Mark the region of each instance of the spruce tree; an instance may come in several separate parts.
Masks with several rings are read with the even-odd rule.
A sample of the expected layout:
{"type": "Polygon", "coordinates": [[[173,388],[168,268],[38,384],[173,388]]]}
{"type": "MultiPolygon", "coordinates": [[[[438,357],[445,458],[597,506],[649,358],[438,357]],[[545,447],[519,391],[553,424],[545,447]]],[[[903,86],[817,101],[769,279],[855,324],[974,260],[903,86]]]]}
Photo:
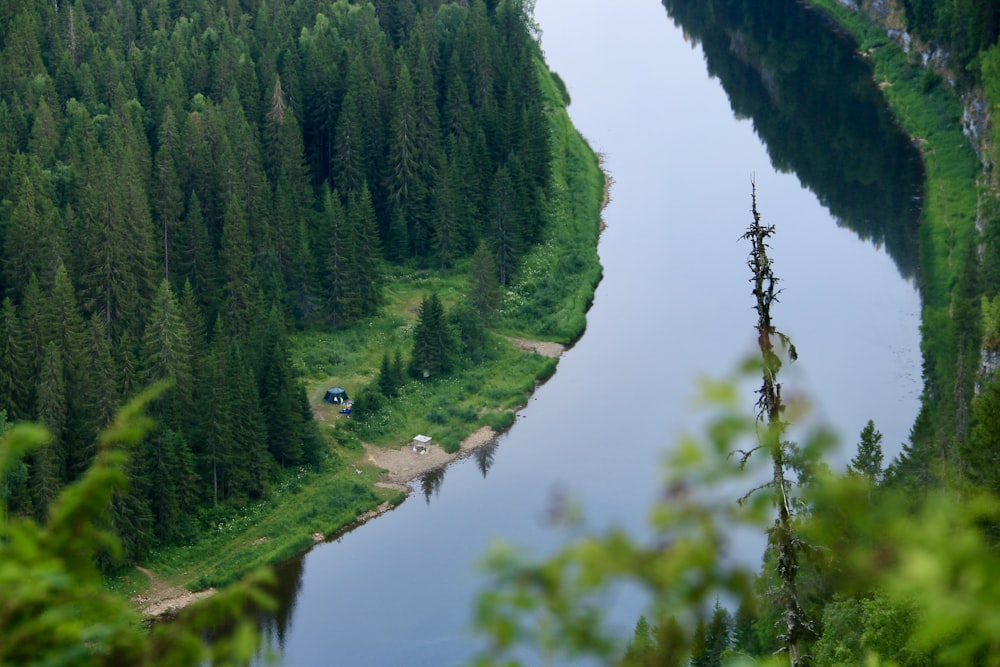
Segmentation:
{"type": "Polygon", "coordinates": [[[54,341],[46,344],[38,378],[37,401],[35,410],[38,420],[48,428],[53,438],[51,445],[46,448],[45,456],[46,464],[44,474],[45,481],[35,480],[47,490],[36,498],[44,499],[46,504],[67,480],[65,446],[63,438],[67,417],[66,388],[63,370],[63,355],[54,341]]]}
{"type": "Polygon", "coordinates": [[[272,307],[265,321],[258,327],[257,338],[258,356],[256,374],[258,378],[260,406],[264,419],[267,445],[274,459],[283,467],[295,465],[302,461],[302,424],[298,402],[296,381],[288,352],[283,321],[277,309],[272,307]]]}
{"type": "Polygon", "coordinates": [[[203,408],[197,413],[198,436],[193,440],[199,468],[199,476],[202,482],[202,497],[216,506],[226,497],[228,474],[232,461],[233,421],[236,417],[229,374],[228,351],[233,343],[227,339],[220,320],[216,321],[211,348],[202,365],[205,380],[198,387],[198,404],[203,408]]]}
{"type": "Polygon", "coordinates": [[[164,277],[153,301],[142,341],[143,386],[149,385],[168,378],[174,385],[163,398],[162,408],[155,413],[167,427],[180,430],[193,410],[193,377],[190,336],[178,302],[168,281],[164,277]]]}
{"type": "Polygon", "coordinates": [[[410,371],[414,376],[427,378],[448,373],[452,367],[454,351],[454,343],[446,321],[443,307],[436,293],[432,293],[429,297],[425,295],[418,312],[418,319],[414,332],[413,354],[410,364],[410,371]]]}
{"type": "MultiPolygon", "coordinates": [[[[122,403],[121,374],[102,320],[94,315],[88,325],[86,353],[87,374],[87,396],[86,432],[94,436],[87,442],[84,450],[77,455],[78,464],[90,466],[96,453],[96,436],[108,426],[122,403]]],[[[72,470],[74,478],[85,472],[85,468],[72,470]]]]}
{"type": "Polygon", "coordinates": [[[490,212],[488,222],[489,226],[488,235],[498,272],[499,281],[502,286],[508,286],[513,281],[521,251],[520,225],[518,218],[518,212],[514,205],[515,193],[507,166],[501,166],[495,174],[490,195],[490,212]]]}
{"type": "Polygon", "coordinates": [[[353,249],[351,244],[352,238],[347,229],[344,210],[337,191],[332,192],[324,187],[323,206],[318,227],[321,231],[319,242],[315,244],[318,255],[317,262],[319,268],[318,289],[322,297],[327,318],[335,324],[343,323],[348,319],[345,312],[351,286],[348,277],[349,266],[353,249]]]}
{"type": "Polygon", "coordinates": [[[28,279],[34,274],[44,284],[51,284],[57,259],[62,255],[63,243],[59,215],[53,202],[43,186],[46,179],[38,160],[33,156],[19,155],[15,158],[12,178],[13,190],[7,196],[14,205],[6,224],[3,247],[3,276],[8,296],[17,301],[23,299],[28,279]]]}
{"type": "Polygon", "coordinates": [[[370,190],[365,182],[359,194],[351,200],[347,213],[347,218],[349,233],[353,238],[353,253],[351,260],[350,290],[357,295],[359,316],[367,316],[375,313],[383,302],[382,250],[378,235],[376,218],[370,190]]]}
{"type": "Polygon", "coordinates": [[[88,415],[92,399],[89,393],[76,390],[90,385],[89,367],[85,359],[86,339],[86,327],[78,306],[74,290],[64,265],[60,262],[57,267],[54,283],[51,289],[49,298],[44,304],[41,315],[42,336],[45,341],[54,343],[61,357],[64,389],[65,419],[59,432],[59,440],[64,450],[66,479],[74,479],[74,473],[85,470],[89,462],[91,445],[96,433],[92,428],[88,415]]]}
{"type": "Polygon", "coordinates": [[[164,112],[162,121],[159,127],[157,149],[154,164],[152,199],[154,219],[157,223],[159,249],[165,274],[168,279],[172,279],[171,268],[171,257],[176,258],[181,248],[179,243],[178,232],[183,215],[184,197],[176,167],[175,155],[179,150],[180,135],[172,108],[168,106],[164,112]]]}
{"type": "Polygon", "coordinates": [[[883,475],[882,463],[884,458],[881,444],[882,435],[875,427],[873,420],[869,420],[861,432],[856,455],[852,458],[848,467],[849,473],[864,477],[872,488],[881,483],[883,475]]]}
{"type": "Polygon", "coordinates": [[[20,322],[12,300],[8,297],[3,299],[0,309],[0,405],[8,416],[15,419],[20,417],[19,413],[24,411],[23,407],[26,393],[26,384],[29,380],[20,331],[20,322]]]}
{"type": "Polygon", "coordinates": [[[349,197],[360,192],[362,185],[366,181],[368,160],[367,147],[362,129],[364,123],[359,111],[353,92],[349,91],[345,97],[337,124],[331,176],[333,182],[339,190],[349,197]]]}
{"type": "Polygon", "coordinates": [[[197,192],[191,192],[180,236],[181,254],[175,263],[179,276],[190,283],[197,297],[198,304],[209,314],[214,314],[219,307],[221,302],[219,273],[219,263],[212,245],[197,192]]]}
{"type": "Polygon", "coordinates": [[[483,325],[490,325],[499,308],[502,296],[498,281],[496,264],[494,258],[485,242],[481,241],[472,259],[472,264],[470,272],[470,283],[468,299],[483,325]]]}
{"type": "Polygon", "coordinates": [[[223,316],[225,321],[227,334],[242,341],[250,336],[257,309],[257,284],[256,275],[253,269],[253,255],[245,209],[238,200],[235,193],[231,193],[226,208],[220,257],[223,264],[224,279],[223,286],[224,308],[223,316]]]}

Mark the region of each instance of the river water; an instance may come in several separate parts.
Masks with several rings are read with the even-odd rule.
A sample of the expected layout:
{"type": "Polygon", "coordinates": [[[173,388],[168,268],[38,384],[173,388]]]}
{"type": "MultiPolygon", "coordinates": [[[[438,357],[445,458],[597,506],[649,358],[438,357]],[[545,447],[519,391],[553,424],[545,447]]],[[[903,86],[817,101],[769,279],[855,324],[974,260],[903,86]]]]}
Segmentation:
{"type": "MultiPolygon", "coordinates": [[[[538,0],[535,13],[547,62],[568,84],[573,122],[605,160],[615,181],[599,251],[605,270],[583,338],[561,358],[557,374],[536,392],[492,453],[491,467],[470,457],[423,484],[397,509],[287,564],[280,572],[282,607],[263,626],[287,667],[344,665],[350,667],[462,665],[480,645],[469,629],[475,594],[487,580],[477,566],[492,541],[501,539],[542,555],[565,539],[545,518],[554,497],[571,494],[595,529],[616,523],[638,531],[658,490],[661,457],[680,433],[698,428],[690,406],[699,376],[727,376],[755,347],[746,244],[738,239],[750,221],[750,182],[755,179],[762,218],[777,229],[771,251],[784,291],[774,313],[776,325],[794,340],[801,360],[783,372],[786,391],[810,397],[817,419],[834,426],[845,444],[831,459],[838,469],[852,456],[858,434],[870,418],[884,435],[887,462],[905,441],[918,409],[920,387],[919,298],[914,282],[914,223],[920,188],[920,168],[905,139],[894,135],[884,110],[859,108],[878,99],[868,75],[846,45],[805,36],[821,53],[801,56],[802,45],[771,53],[779,29],[772,24],[766,37],[753,32],[762,20],[723,16],[725,2],[667,2],[672,15],[658,0],[538,0]],[[823,65],[846,64],[853,82],[825,81],[823,65]],[[716,5],[714,20],[699,14],[698,6],[716,5]],[[850,93],[848,110],[835,108],[850,93]]],[[[759,0],[763,9],[791,16],[794,2],[759,0]]],[[[814,16],[795,16],[794,20],[822,26],[814,16]]],[[[746,549],[754,559],[763,541],[746,549]]],[[[787,34],[804,31],[796,22],[787,34]]]]}

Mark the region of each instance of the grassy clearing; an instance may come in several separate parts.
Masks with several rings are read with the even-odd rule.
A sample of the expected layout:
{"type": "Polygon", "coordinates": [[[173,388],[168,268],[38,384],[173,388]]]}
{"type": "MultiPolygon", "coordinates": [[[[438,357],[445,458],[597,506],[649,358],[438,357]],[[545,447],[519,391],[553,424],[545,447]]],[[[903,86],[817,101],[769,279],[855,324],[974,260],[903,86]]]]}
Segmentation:
{"type": "MultiPolygon", "coordinates": [[[[481,360],[447,377],[425,381],[412,380],[401,388],[400,395],[369,415],[357,410],[349,417],[320,401],[328,386],[342,386],[355,397],[376,379],[384,355],[409,357],[417,310],[424,296],[435,291],[447,311],[465,297],[468,281],[462,265],[449,272],[418,271],[395,267],[388,277],[385,306],[379,315],[344,329],[302,332],[292,339],[291,352],[295,368],[306,384],[308,395],[322,430],[330,442],[330,455],[321,470],[298,469],[290,472],[266,499],[241,508],[223,511],[194,544],[159,551],[146,565],[174,585],[193,589],[224,585],[259,567],[286,560],[309,547],[314,533],[330,534],[356,521],[359,516],[386,501],[396,504],[406,496],[374,487],[382,472],[364,463],[362,442],[392,447],[407,442],[418,433],[428,434],[447,449],[457,450],[462,439],[485,425],[501,432],[514,422],[513,410],[524,403],[537,384],[554,374],[558,360],[520,350],[505,339],[504,335],[568,343],[584,333],[586,312],[602,272],[596,252],[605,179],[595,155],[571,124],[556,83],[539,61],[539,72],[551,110],[554,174],[546,239],[524,260],[518,283],[509,291],[496,332],[491,334],[481,360]]],[[[133,589],[136,583],[125,577],[112,586],[133,589]]]]}

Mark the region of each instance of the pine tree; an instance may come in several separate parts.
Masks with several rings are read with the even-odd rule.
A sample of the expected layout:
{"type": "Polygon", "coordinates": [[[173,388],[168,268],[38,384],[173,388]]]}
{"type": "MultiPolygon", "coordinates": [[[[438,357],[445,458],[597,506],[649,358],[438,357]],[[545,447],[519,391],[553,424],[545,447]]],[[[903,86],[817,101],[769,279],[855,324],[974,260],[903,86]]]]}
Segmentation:
{"type": "Polygon", "coordinates": [[[314,245],[317,252],[317,264],[320,268],[318,281],[327,317],[336,324],[347,321],[345,311],[350,289],[348,277],[349,264],[353,248],[351,244],[352,238],[346,228],[345,214],[338,191],[331,192],[324,187],[323,206],[319,228],[321,232],[319,239],[314,245]]]}
{"type": "Polygon", "coordinates": [[[472,266],[470,272],[470,285],[468,299],[484,326],[490,324],[500,306],[501,294],[498,282],[496,264],[490,251],[485,242],[481,241],[472,259],[472,266]]]}
{"type": "Polygon", "coordinates": [[[451,369],[454,352],[454,344],[445,319],[444,309],[436,293],[432,293],[429,297],[424,297],[418,312],[418,319],[414,332],[414,340],[413,353],[410,365],[410,371],[414,376],[427,378],[448,373],[451,369]]]}
{"type": "Polygon", "coordinates": [[[218,263],[204,219],[200,199],[197,192],[192,192],[189,201],[179,242],[182,251],[176,262],[178,277],[190,282],[198,303],[207,313],[214,314],[219,307],[221,299],[219,284],[218,263]]]}
{"type": "Polygon", "coordinates": [[[398,388],[397,379],[394,372],[391,359],[388,352],[384,352],[376,384],[381,394],[388,398],[392,398],[398,395],[398,388]]]}
{"type": "Polygon", "coordinates": [[[44,516],[49,504],[68,480],[67,454],[64,439],[68,411],[62,355],[55,342],[48,342],[45,347],[38,378],[36,413],[38,420],[48,428],[52,435],[52,440],[48,445],[35,453],[30,466],[31,475],[30,482],[34,506],[40,518],[44,516]]]}
{"type": "Polygon", "coordinates": [[[45,301],[37,276],[32,275],[28,280],[20,308],[20,347],[23,352],[25,362],[22,368],[25,380],[24,390],[20,403],[16,407],[21,419],[35,419],[36,412],[37,379],[40,375],[46,339],[43,325],[45,301]]]}
{"type": "Polygon", "coordinates": [[[3,247],[3,276],[8,295],[16,301],[22,300],[28,279],[34,274],[43,284],[51,284],[58,258],[62,256],[64,245],[59,214],[49,195],[42,186],[46,179],[37,158],[33,156],[18,155],[15,159],[12,179],[14,188],[8,197],[15,204],[6,223],[3,247]]]}
{"type": "MultiPolygon", "coordinates": [[[[123,129],[116,137],[108,154],[99,157],[92,163],[80,212],[83,234],[82,244],[85,267],[80,273],[82,303],[88,312],[100,312],[110,336],[117,342],[125,332],[138,336],[141,325],[141,314],[150,295],[150,281],[156,266],[151,235],[152,225],[142,174],[142,149],[135,142],[135,132],[123,129]]],[[[124,128],[129,125],[122,119],[117,126],[124,128]]]]}
{"type": "Polygon", "coordinates": [[[272,308],[266,320],[258,328],[257,341],[258,356],[256,373],[259,387],[260,403],[267,435],[266,442],[274,459],[283,467],[295,465],[301,462],[303,456],[302,447],[303,426],[299,409],[296,384],[287,347],[284,326],[279,312],[272,308]]]}
{"type": "Polygon", "coordinates": [[[363,123],[353,92],[347,91],[337,123],[331,178],[339,190],[349,197],[359,192],[366,179],[369,159],[367,153],[368,148],[362,131],[363,123]]]}
{"type": "MultiPolygon", "coordinates": [[[[85,448],[76,456],[78,465],[89,466],[92,462],[96,453],[96,438],[99,433],[108,427],[120,405],[122,397],[122,385],[121,374],[102,320],[95,316],[90,319],[87,335],[86,351],[87,403],[85,433],[93,435],[86,442],[85,448]]],[[[71,471],[75,479],[84,472],[85,468],[79,468],[71,471]]]]}
{"type": "Polygon", "coordinates": [[[7,415],[15,419],[19,418],[24,409],[28,378],[24,353],[20,331],[20,322],[12,300],[8,297],[3,300],[0,310],[0,409],[7,415]]]}
{"type": "Polygon", "coordinates": [[[220,320],[216,321],[211,348],[202,365],[205,380],[198,386],[197,403],[204,407],[197,413],[197,436],[193,439],[203,488],[202,496],[216,506],[226,496],[228,473],[232,460],[233,422],[235,415],[229,374],[228,351],[232,344],[226,337],[220,320]]]}
{"type": "Polygon", "coordinates": [[[49,297],[43,305],[40,321],[42,329],[41,335],[46,344],[53,343],[60,356],[63,376],[62,381],[64,388],[65,418],[58,431],[54,429],[63,452],[66,480],[74,479],[74,472],[85,471],[90,459],[92,442],[96,434],[88,417],[91,399],[89,393],[75,390],[90,385],[89,368],[85,361],[86,335],[85,323],[78,307],[75,292],[64,265],[60,262],[56,269],[55,279],[49,297]]]}
{"type": "Polygon", "coordinates": [[[267,128],[272,137],[269,150],[271,166],[273,199],[272,206],[272,238],[282,278],[291,302],[290,306],[299,318],[313,318],[315,309],[313,284],[315,272],[308,228],[313,199],[300,129],[294,111],[283,102],[279,78],[273,94],[272,108],[267,117],[267,128]]]}
{"type": "Polygon", "coordinates": [[[408,244],[407,253],[412,249],[415,236],[414,226],[421,223],[415,222],[421,213],[420,208],[426,185],[421,180],[421,170],[420,133],[418,113],[409,67],[403,62],[400,67],[395,89],[389,135],[387,188],[394,212],[400,213],[406,225],[408,244]]]}
{"type": "Polygon", "coordinates": [[[442,170],[444,174],[439,180],[437,189],[435,193],[435,213],[433,219],[433,238],[432,242],[434,253],[441,268],[446,269],[451,267],[460,247],[462,216],[462,205],[458,188],[446,158],[442,170]]]}
{"type": "Polygon", "coordinates": [[[38,158],[43,167],[50,168],[54,165],[57,150],[61,139],[57,121],[51,109],[43,97],[39,102],[34,114],[29,145],[29,153],[38,158]]]}
{"type": "Polygon", "coordinates": [[[799,555],[803,547],[801,539],[796,533],[794,504],[791,495],[792,483],[786,475],[789,464],[789,445],[784,439],[786,425],[782,417],[784,406],[781,396],[781,385],[776,380],[783,362],[775,346],[775,340],[786,349],[791,360],[798,358],[795,348],[788,338],[774,327],[770,310],[777,298],[776,278],[767,252],[769,238],[774,234],[774,227],[761,224],[756,197],[756,189],[753,183],[752,196],[752,222],[742,238],[751,242],[752,250],[747,263],[753,275],[751,279],[758,321],[756,327],[762,363],[762,384],[758,392],[758,419],[765,426],[760,447],[770,454],[772,463],[772,479],[761,487],[771,491],[777,515],[769,536],[770,546],[776,557],[776,572],[780,582],[777,598],[781,609],[783,630],[782,637],[792,667],[802,665],[802,642],[809,625],[798,593],[799,555]]]}
{"type": "Polygon", "coordinates": [[[184,197],[176,167],[175,155],[179,150],[180,136],[172,108],[168,106],[164,112],[162,121],[159,126],[157,151],[154,163],[153,188],[153,211],[159,235],[159,244],[165,276],[171,280],[171,258],[177,256],[181,248],[178,237],[178,231],[183,215],[184,197]]]}
{"type": "Polygon", "coordinates": [[[417,109],[412,80],[409,67],[402,62],[397,76],[390,123],[389,150],[389,193],[395,202],[404,202],[410,196],[413,184],[419,173],[420,169],[417,163],[419,136],[417,109]]]}
{"type": "Polygon", "coordinates": [[[496,172],[491,190],[489,224],[489,235],[490,243],[496,263],[500,284],[506,286],[512,283],[521,252],[520,224],[517,218],[517,211],[513,204],[514,192],[509,173],[505,166],[501,166],[496,172]]]}
{"type": "Polygon", "coordinates": [[[226,368],[227,388],[234,411],[230,426],[232,441],[229,447],[226,473],[227,497],[242,501],[247,498],[260,498],[265,494],[269,480],[273,476],[274,460],[268,453],[270,432],[251,361],[237,345],[230,346],[226,368]]]}
{"type": "Polygon", "coordinates": [[[382,290],[384,282],[381,259],[382,253],[377,230],[377,223],[371,194],[365,182],[359,194],[350,200],[347,215],[348,232],[354,239],[350,264],[349,288],[357,297],[358,317],[374,314],[383,302],[382,290]]]}
{"type": "Polygon", "coordinates": [[[196,479],[192,466],[191,456],[187,443],[182,435],[171,429],[163,429],[145,438],[141,454],[147,480],[147,495],[152,514],[154,530],[159,541],[164,544],[177,543],[182,536],[194,505],[194,486],[196,479]]]}
{"type": "Polygon", "coordinates": [[[880,484],[883,476],[883,453],[881,444],[882,435],[875,427],[873,420],[869,420],[860,435],[860,441],[857,447],[857,454],[852,458],[848,467],[848,473],[863,476],[872,488],[880,484]]]}
{"type": "Polygon", "coordinates": [[[224,301],[224,316],[227,334],[237,339],[245,339],[250,335],[257,308],[257,283],[253,266],[253,254],[244,207],[232,192],[226,208],[221,253],[224,275],[223,291],[224,301]]]}
{"type": "Polygon", "coordinates": [[[193,378],[190,336],[178,302],[166,278],[164,278],[152,303],[142,342],[143,385],[151,385],[158,381],[168,379],[173,383],[171,390],[164,395],[162,408],[154,414],[163,421],[165,427],[180,431],[193,410],[193,378]]]}
{"type": "Polygon", "coordinates": [[[633,631],[633,636],[627,647],[622,663],[625,667],[638,667],[651,664],[656,654],[656,643],[652,627],[644,616],[640,616],[633,631]]]}
{"type": "Polygon", "coordinates": [[[997,464],[1000,453],[1000,377],[995,376],[984,384],[972,405],[972,423],[968,437],[959,445],[959,453],[964,474],[978,486],[995,491],[1000,487],[1000,469],[997,464]]]}

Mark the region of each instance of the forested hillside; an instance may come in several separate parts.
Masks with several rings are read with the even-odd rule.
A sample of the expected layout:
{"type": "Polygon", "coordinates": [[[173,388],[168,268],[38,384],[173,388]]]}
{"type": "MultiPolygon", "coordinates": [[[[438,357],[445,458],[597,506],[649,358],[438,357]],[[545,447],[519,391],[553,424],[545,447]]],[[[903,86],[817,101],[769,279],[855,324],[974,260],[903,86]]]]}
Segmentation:
{"type": "Polygon", "coordinates": [[[131,558],[190,535],[200,510],[262,497],[284,467],[320,461],[324,444],[289,358],[288,334],[296,329],[345,326],[379,309],[387,266],[446,269],[483,246],[490,251],[502,285],[511,282],[527,249],[541,238],[550,173],[549,131],[535,67],[537,46],[522,2],[267,0],[83,0],[56,2],[10,0],[0,3],[0,403],[8,420],[38,420],[53,432],[54,445],[34,451],[7,474],[2,494],[10,511],[41,518],[55,495],[91,465],[97,435],[121,404],[154,381],[169,378],[173,387],[150,407],[158,426],[130,458],[128,492],[116,494],[108,521],[131,558]]]}

